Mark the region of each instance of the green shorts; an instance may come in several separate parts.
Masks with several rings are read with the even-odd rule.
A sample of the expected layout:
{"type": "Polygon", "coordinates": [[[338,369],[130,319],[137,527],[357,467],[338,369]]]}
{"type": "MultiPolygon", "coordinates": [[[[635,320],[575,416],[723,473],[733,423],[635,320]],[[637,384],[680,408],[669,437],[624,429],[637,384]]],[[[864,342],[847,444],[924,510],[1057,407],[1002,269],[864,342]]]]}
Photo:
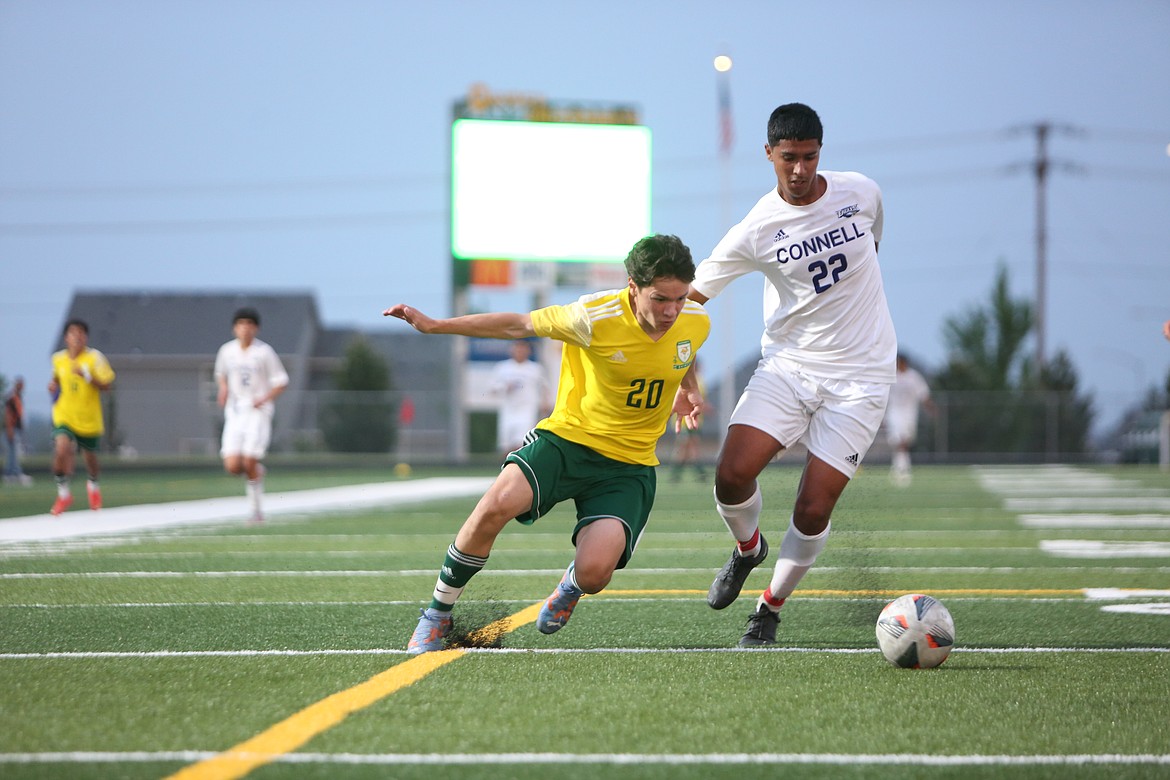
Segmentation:
{"type": "Polygon", "coordinates": [[[581,529],[596,520],[611,517],[618,519],[625,527],[626,547],[616,568],[623,568],[631,557],[646,526],[656,493],[656,471],[654,467],[620,462],[604,456],[587,447],[570,442],[546,430],[536,429],[534,439],[506,457],[505,463],[514,463],[520,467],[532,488],[534,496],[532,508],[515,519],[521,523],[531,524],[562,501],[573,499],[576,507],[577,521],[572,538],[574,545],[581,529]]]}
{"type": "Polygon", "coordinates": [[[52,430],[51,435],[53,439],[60,435],[64,435],[74,440],[81,449],[93,452],[98,452],[100,441],[100,436],[82,436],[77,434],[66,426],[55,426],[52,430]]]}

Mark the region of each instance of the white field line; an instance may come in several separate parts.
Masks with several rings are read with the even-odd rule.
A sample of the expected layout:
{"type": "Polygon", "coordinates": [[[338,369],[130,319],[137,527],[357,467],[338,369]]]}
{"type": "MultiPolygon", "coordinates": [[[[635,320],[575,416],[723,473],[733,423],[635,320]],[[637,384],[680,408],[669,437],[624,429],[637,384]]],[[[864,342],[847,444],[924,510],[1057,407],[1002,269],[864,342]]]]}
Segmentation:
{"type": "MultiPolygon", "coordinates": [[[[147,529],[215,523],[240,522],[248,518],[248,502],[242,495],[238,497],[139,505],[103,509],[98,512],[76,510],[55,518],[47,514],[0,520],[0,543],[42,541],[140,531],[147,529]]],[[[463,496],[479,496],[493,481],[487,477],[450,477],[398,482],[375,483],[269,494],[265,496],[264,506],[266,517],[293,516],[386,507],[463,496]]]]}
{"type": "Polygon", "coordinates": [[[1046,479],[1042,477],[1024,478],[1013,480],[998,479],[994,480],[980,479],[982,487],[990,492],[1021,497],[1049,495],[1074,495],[1078,496],[1093,495],[1169,496],[1170,492],[1164,488],[1146,487],[1137,481],[1104,478],[1094,479],[1086,479],[1085,474],[1067,479],[1059,480],[1046,479]]]}
{"type": "MultiPolygon", "coordinates": [[[[386,548],[314,550],[283,550],[271,547],[260,550],[175,550],[151,552],[143,551],[105,551],[101,557],[108,560],[199,559],[210,557],[271,559],[275,557],[287,558],[304,557],[342,559],[368,557],[382,557],[401,553],[397,550],[386,548]]],[[[841,554],[875,553],[918,554],[922,555],[986,553],[1032,555],[1037,551],[1031,541],[1027,541],[1021,546],[879,547],[854,547],[839,545],[834,552],[841,554]]],[[[562,554],[566,551],[563,535],[555,546],[544,547],[532,546],[516,547],[494,546],[491,554],[562,554]]],[[[682,553],[703,553],[724,554],[724,550],[713,551],[713,547],[676,547],[649,549],[641,547],[638,554],[642,560],[650,556],[667,556],[682,553]]],[[[0,551],[0,560],[9,557],[19,557],[10,548],[0,551]]],[[[44,555],[46,550],[29,550],[28,555],[44,555]]]]}
{"type": "MultiPolygon", "coordinates": [[[[364,649],[312,649],[308,650],[266,649],[187,651],[63,651],[32,653],[0,653],[0,660],[78,660],[101,659],[310,657],[335,656],[390,656],[409,655],[404,648],[368,648],[364,649]]],[[[464,653],[480,655],[523,654],[575,655],[579,654],[658,655],[718,654],[733,653],[857,655],[879,654],[879,648],[770,647],[754,648],[728,647],[704,648],[648,648],[613,647],[609,648],[463,648],[464,653]]],[[[956,646],[952,654],[1132,654],[1137,653],[1170,654],[1170,647],[1119,647],[1097,648],[1059,647],[1003,647],[989,648],[956,646]]]]}
{"type": "Polygon", "coordinates": [[[1114,497],[1075,497],[1061,495],[1042,498],[1004,498],[1004,505],[1007,510],[1017,512],[1041,512],[1123,511],[1130,512],[1148,511],[1155,512],[1163,512],[1170,511],[1170,497],[1148,497],[1121,495],[1114,497]]]}
{"type": "MultiPolygon", "coordinates": [[[[670,754],[592,753],[368,754],[342,753],[292,753],[274,757],[264,754],[263,759],[275,763],[300,764],[399,766],[403,765],[466,766],[489,765],[765,765],[977,766],[1169,765],[1170,754],[1061,754],[993,755],[879,754],[848,754],[844,753],[806,754],[752,753],[670,754]]],[[[0,764],[63,764],[173,762],[193,763],[222,755],[217,751],[188,751],[0,753],[0,764]]],[[[251,753],[232,754],[246,761],[251,753]]]]}
{"type": "MultiPolygon", "coordinates": [[[[180,541],[194,544],[219,541],[240,544],[259,542],[290,541],[309,542],[366,541],[375,538],[383,542],[405,539],[413,540],[442,538],[449,541],[452,532],[424,534],[257,534],[213,533],[188,527],[135,534],[127,534],[46,541],[0,542],[0,558],[22,555],[50,555],[58,553],[80,552],[163,541],[180,541]]],[[[835,538],[842,539],[894,536],[901,542],[916,537],[930,539],[956,535],[966,539],[974,537],[1017,539],[1019,535],[1018,530],[994,529],[975,529],[960,531],[941,529],[873,529],[858,531],[842,529],[835,532],[835,538]]],[[[558,549],[563,549],[565,532],[543,532],[526,530],[521,541],[500,537],[494,550],[522,551],[531,550],[526,544],[543,539],[555,540],[558,549]]],[[[651,530],[654,540],[687,539],[717,540],[722,546],[729,539],[724,532],[660,532],[651,530]]]]}
{"type": "MultiPolygon", "coordinates": [[[[53,610],[68,609],[132,609],[139,608],[162,609],[180,608],[293,607],[357,607],[420,606],[426,602],[422,599],[375,601],[278,601],[202,602],[132,602],[51,604],[47,603],[18,603],[0,604],[0,610],[13,609],[53,610]]],[[[948,595],[945,602],[1012,603],[1083,603],[1091,597],[1037,596],[960,596],[948,595]]],[[[591,604],[614,603],[676,603],[697,604],[695,596],[664,596],[646,597],[604,596],[590,598],[591,604]]],[[[800,596],[800,603],[865,603],[884,604],[889,602],[891,596],[841,597],[800,596]]],[[[1097,597],[1092,600],[1109,601],[1122,601],[1145,598],[1168,598],[1170,593],[1162,595],[1118,595],[1097,597]]],[[[525,599],[492,599],[492,604],[515,604],[526,605],[538,601],[539,596],[525,599]]],[[[459,604],[483,603],[463,598],[459,604]]],[[[1141,591],[1140,594],[1161,593],[1157,591],[1141,591]]]]}
{"type": "Polygon", "coordinates": [[[1165,616],[1170,617],[1170,603],[1145,603],[1141,604],[1118,604],[1102,606],[1100,611],[1111,613],[1165,616]]]}
{"type": "Polygon", "coordinates": [[[1127,558],[1170,558],[1170,542],[1142,541],[1127,542],[1092,540],[1060,539],[1062,540],[1040,540],[1040,550],[1055,557],[1084,559],[1127,558]]]}
{"type": "Polygon", "coordinates": [[[991,492],[1019,498],[1029,498],[1060,495],[1081,497],[1096,496],[1104,498],[1112,496],[1159,497],[1170,497],[1170,491],[1165,489],[1144,487],[1135,482],[1119,481],[1112,483],[1086,484],[1072,480],[1065,482],[1032,482],[1008,485],[1004,484],[990,485],[984,482],[984,487],[991,492]]]}
{"type": "MultiPolygon", "coordinates": [[[[406,576],[436,577],[436,568],[394,570],[242,570],[198,571],[110,571],[88,572],[13,572],[0,574],[0,580],[103,579],[164,579],[201,578],[214,579],[256,577],[313,578],[406,576]]],[[[1058,568],[1039,566],[1003,566],[987,567],[937,566],[933,567],[852,566],[848,567],[818,567],[813,571],[820,573],[855,572],[863,569],[868,572],[896,574],[905,573],[930,574],[1012,574],[1034,572],[1092,572],[1105,571],[1119,573],[1170,573],[1170,566],[1117,567],[1113,566],[1062,566],[1058,568]]],[[[564,568],[551,569],[513,569],[501,570],[485,569],[476,574],[477,578],[489,577],[540,576],[563,575],[564,568]]],[[[629,570],[631,576],[640,575],[710,574],[711,567],[680,567],[676,568],[650,568],[629,570]]]]}
{"type": "Polygon", "coordinates": [[[1086,599],[1095,600],[1113,600],[1131,598],[1170,598],[1170,590],[1162,589],[1130,589],[1108,588],[1086,588],[1084,594],[1086,599]]]}
{"type": "MultiPolygon", "coordinates": [[[[1170,514],[1112,514],[1117,511],[1170,510],[1170,490],[1140,488],[1134,480],[1121,480],[1073,467],[1060,466],[1013,469],[976,468],[977,477],[985,489],[1007,496],[1002,500],[1006,509],[1022,513],[1017,520],[1026,529],[1170,529],[1170,514]]],[[[1111,541],[1059,539],[1039,541],[1041,552],[1060,558],[1091,559],[1144,558],[1170,558],[1170,541],[1111,541]]]]}
{"type": "Polygon", "coordinates": [[[1117,515],[1109,514],[1024,514],[1019,516],[1019,523],[1027,528],[1040,529],[1102,529],[1107,530],[1130,529],[1170,529],[1170,514],[1117,515]]]}

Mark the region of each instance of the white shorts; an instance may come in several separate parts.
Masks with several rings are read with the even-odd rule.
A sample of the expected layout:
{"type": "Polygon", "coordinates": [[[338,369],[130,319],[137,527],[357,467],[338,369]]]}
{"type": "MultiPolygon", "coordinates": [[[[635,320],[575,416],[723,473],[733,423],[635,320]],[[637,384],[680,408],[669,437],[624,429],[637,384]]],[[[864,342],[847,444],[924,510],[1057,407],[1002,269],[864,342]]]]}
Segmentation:
{"type": "Polygon", "coordinates": [[[777,357],[766,357],[760,361],[733,411],[730,422],[756,428],[770,435],[786,448],[798,442],[803,443],[812,454],[852,478],[875,438],[883,419],[891,385],[819,377],[808,374],[793,363],[777,357]]]}
{"type": "Polygon", "coordinates": [[[265,456],[270,442],[272,422],[272,416],[267,410],[247,409],[243,410],[225,410],[225,419],[221,442],[221,458],[240,455],[259,460],[265,456]]]}
{"type": "Polygon", "coordinates": [[[913,444],[917,437],[917,427],[918,417],[917,410],[907,413],[897,413],[891,408],[887,413],[885,420],[886,433],[888,443],[895,446],[905,443],[913,444]]]}
{"type": "Polygon", "coordinates": [[[519,414],[515,410],[501,409],[498,416],[497,427],[497,448],[502,452],[510,451],[523,445],[529,432],[534,428],[539,419],[537,414],[524,410],[519,414]]]}

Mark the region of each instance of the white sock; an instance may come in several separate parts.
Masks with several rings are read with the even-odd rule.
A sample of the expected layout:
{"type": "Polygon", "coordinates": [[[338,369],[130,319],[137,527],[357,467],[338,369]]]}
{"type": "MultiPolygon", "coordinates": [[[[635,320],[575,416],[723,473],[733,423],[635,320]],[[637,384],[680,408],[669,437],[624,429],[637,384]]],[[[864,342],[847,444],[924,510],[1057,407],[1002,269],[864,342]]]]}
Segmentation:
{"type": "Polygon", "coordinates": [[[763,508],[762,493],[757,483],[754,494],[746,501],[740,504],[732,505],[722,504],[716,496],[715,502],[717,510],[724,521],[729,531],[738,542],[748,542],[752,540],[759,526],[759,518],[763,508]]]}
{"type": "Polygon", "coordinates": [[[908,452],[898,451],[894,451],[892,458],[892,467],[894,471],[904,473],[910,471],[911,465],[911,459],[908,452]]]}
{"type": "Polygon", "coordinates": [[[771,595],[778,600],[786,599],[793,592],[800,581],[810,568],[825,545],[831,528],[831,524],[821,533],[815,536],[807,536],[798,531],[790,519],[790,524],[783,540],[769,588],[771,595]]]}
{"type": "Polygon", "coordinates": [[[463,587],[454,587],[443,582],[441,576],[437,581],[432,594],[432,599],[437,602],[447,605],[453,606],[459,598],[464,589],[463,587]]]}
{"type": "Polygon", "coordinates": [[[253,513],[256,514],[260,513],[261,500],[263,493],[263,479],[247,480],[246,487],[246,494],[249,500],[253,513]]]}
{"type": "Polygon", "coordinates": [[[577,591],[583,592],[579,586],[575,577],[575,562],[570,564],[567,570],[565,579],[570,587],[577,591]]]}

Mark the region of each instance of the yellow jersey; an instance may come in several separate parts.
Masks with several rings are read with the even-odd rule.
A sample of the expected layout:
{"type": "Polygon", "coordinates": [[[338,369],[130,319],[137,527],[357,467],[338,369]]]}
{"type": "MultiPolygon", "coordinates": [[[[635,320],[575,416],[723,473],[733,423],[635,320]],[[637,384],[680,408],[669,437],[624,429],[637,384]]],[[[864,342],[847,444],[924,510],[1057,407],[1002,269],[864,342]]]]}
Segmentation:
{"type": "Polygon", "coordinates": [[[530,313],[535,333],[564,342],[556,404],[553,413],[536,426],[618,461],[651,466],[659,465],[655,445],[666,429],[678,388],[710,331],[710,320],[702,305],[688,300],[677,320],[657,342],[640,327],[630,306],[628,288],[585,295],[570,305],[546,307],[530,313]]]}
{"type": "Polygon", "coordinates": [[[52,420],[54,427],[65,426],[79,436],[93,437],[100,436],[105,430],[99,389],[85,378],[74,373],[74,365],[87,370],[93,379],[103,384],[114,382],[115,374],[106,358],[100,351],[88,347],[75,358],[70,357],[68,350],[60,350],[52,355],[53,376],[58,384],[59,393],[52,406],[52,420]]]}

